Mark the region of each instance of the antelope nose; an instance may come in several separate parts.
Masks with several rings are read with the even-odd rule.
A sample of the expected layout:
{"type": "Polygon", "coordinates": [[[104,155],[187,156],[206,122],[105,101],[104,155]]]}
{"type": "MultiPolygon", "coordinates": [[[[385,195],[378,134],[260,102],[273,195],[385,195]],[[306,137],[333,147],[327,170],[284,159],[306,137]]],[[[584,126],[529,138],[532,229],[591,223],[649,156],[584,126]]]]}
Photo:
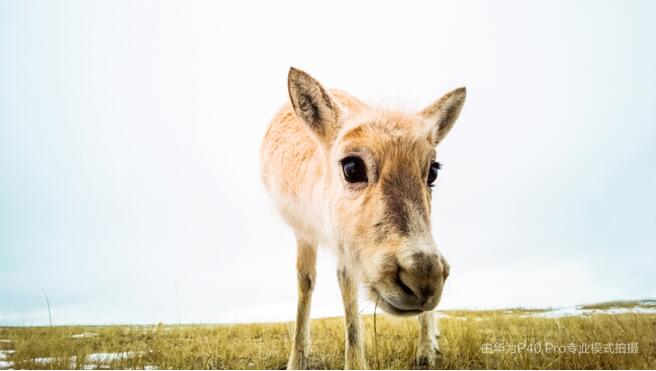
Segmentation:
{"type": "MultiPolygon", "coordinates": [[[[431,301],[434,301],[435,297],[441,294],[443,284],[447,274],[447,270],[441,258],[438,254],[421,252],[413,254],[406,267],[400,265],[397,284],[401,287],[406,294],[415,296],[422,307],[431,301]]],[[[437,305],[436,301],[433,305],[437,305]]]]}

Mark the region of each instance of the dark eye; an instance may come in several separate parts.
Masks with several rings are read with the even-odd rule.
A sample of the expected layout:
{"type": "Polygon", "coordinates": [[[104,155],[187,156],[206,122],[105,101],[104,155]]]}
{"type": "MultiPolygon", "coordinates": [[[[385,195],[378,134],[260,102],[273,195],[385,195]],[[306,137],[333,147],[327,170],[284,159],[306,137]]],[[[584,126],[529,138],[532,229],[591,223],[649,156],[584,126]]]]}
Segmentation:
{"type": "Polygon", "coordinates": [[[354,156],[350,156],[341,160],[341,163],[345,179],[350,183],[368,182],[366,167],[363,160],[361,158],[354,156]]]}
{"type": "Polygon", "coordinates": [[[438,162],[432,162],[430,167],[429,170],[427,181],[428,186],[433,186],[433,184],[437,178],[439,169],[441,168],[441,164],[438,162]]]}

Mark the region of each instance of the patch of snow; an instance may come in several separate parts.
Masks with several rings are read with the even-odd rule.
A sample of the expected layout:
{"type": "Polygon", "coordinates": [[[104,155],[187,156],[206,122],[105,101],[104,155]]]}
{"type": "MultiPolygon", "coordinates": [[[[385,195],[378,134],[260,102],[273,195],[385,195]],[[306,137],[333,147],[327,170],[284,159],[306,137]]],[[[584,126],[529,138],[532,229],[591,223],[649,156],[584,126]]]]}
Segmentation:
{"type": "Polygon", "coordinates": [[[46,364],[57,360],[56,358],[50,357],[37,357],[39,358],[34,358],[30,360],[31,362],[41,364],[46,364]]]}
{"type": "Polygon", "coordinates": [[[15,353],[15,350],[0,350],[0,360],[6,360],[8,355],[11,354],[15,353]]]}
{"type": "Polygon", "coordinates": [[[145,365],[144,368],[144,370],[159,370],[158,366],[150,365],[145,365]]]}
{"type": "MultiPolygon", "coordinates": [[[[143,352],[118,352],[116,353],[94,353],[88,354],[85,360],[89,362],[106,363],[139,356],[143,354],[143,352]]],[[[62,358],[50,357],[40,357],[38,358],[32,358],[31,361],[42,365],[46,365],[50,363],[62,361],[62,358]]],[[[98,365],[94,364],[85,364],[81,366],[86,370],[94,370],[98,368],[98,365]]],[[[78,358],[74,356],[69,359],[70,368],[77,368],[76,364],[78,358]]]]}
{"type": "Polygon", "coordinates": [[[94,337],[98,335],[97,333],[82,333],[80,334],[75,334],[70,337],[77,339],[82,338],[94,337]]]}
{"type": "Polygon", "coordinates": [[[6,361],[0,360],[0,369],[8,369],[14,366],[14,362],[8,361],[6,361]]]}
{"type": "MultiPolygon", "coordinates": [[[[35,363],[46,366],[51,363],[58,362],[59,362],[66,359],[65,358],[49,357],[39,357],[29,360],[35,363]]],[[[76,357],[74,356],[69,359],[68,360],[68,366],[71,370],[72,369],[76,368],[76,357]]]]}
{"type": "Polygon", "coordinates": [[[656,314],[656,308],[655,308],[654,308],[632,307],[634,308],[611,308],[604,311],[603,312],[607,314],[623,314],[627,313],[646,314],[656,314]]]}
{"type": "Polygon", "coordinates": [[[114,361],[124,359],[130,358],[138,356],[142,354],[141,352],[137,352],[127,351],[129,352],[105,353],[95,353],[87,355],[87,360],[93,362],[105,362],[105,363],[114,361]]]}
{"type": "Polygon", "coordinates": [[[83,364],[81,367],[81,369],[86,370],[109,370],[110,368],[110,366],[105,364],[99,364],[101,365],[95,364],[83,364]]]}
{"type": "Polygon", "coordinates": [[[0,339],[0,343],[11,343],[12,341],[13,340],[7,339],[0,339]]]}
{"type": "Polygon", "coordinates": [[[559,318],[575,316],[589,316],[599,314],[613,315],[633,313],[638,314],[656,314],[656,308],[630,307],[613,308],[603,309],[585,309],[579,306],[575,307],[568,307],[542,312],[525,315],[523,317],[554,318],[559,318]]]}
{"type": "MultiPolygon", "coordinates": [[[[95,370],[99,368],[106,368],[105,364],[114,361],[135,357],[141,355],[143,352],[135,352],[130,351],[126,352],[106,353],[96,353],[88,354],[85,360],[88,362],[94,362],[97,364],[83,364],[80,368],[87,370],[95,370]]],[[[38,357],[30,360],[33,362],[44,366],[54,362],[58,362],[62,360],[61,358],[49,357],[38,357]]],[[[77,357],[74,356],[69,358],[69,368],[73,369],[77,367],[77,357]]]]}
{"type": "Polygon", "coordinates": [[[564,307],[566,308],[561,308],[553,310],[542,312],[527,314],[522,317],[552,318],[559,318],[573,316],[578,316],[589,315],[588,312],[592,311],[588,309],[583,309],[579,307],[564,307]]]}

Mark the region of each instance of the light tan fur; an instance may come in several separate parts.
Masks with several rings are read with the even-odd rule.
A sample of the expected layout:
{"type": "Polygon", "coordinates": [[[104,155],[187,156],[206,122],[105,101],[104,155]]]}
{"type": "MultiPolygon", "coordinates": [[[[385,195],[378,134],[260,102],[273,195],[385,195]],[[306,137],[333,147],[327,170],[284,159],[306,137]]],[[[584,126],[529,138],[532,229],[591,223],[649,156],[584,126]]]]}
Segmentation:
{"type": "Polygon", "coordinates": [[[309,351],[309,319],[311,296],[315,281],[316,247],[320,244],[333,249],[338,257],[338,275],[345,311],[346,351],[346,368],[366,368],[362,331],[358,314],[357,292],[360,285],[366,288],[369,297],[385,311],[395,315],[419,315],[421,332],[417,356],[417,362],[433,365],[439,358],[435,324],[431,312],[439,302],[444,282],[449,273],[449,266],[434,242],[430,225],[431,189],[426,182],[436,155],[435,147],[451,129],[461,110],[466,94],[464,88],[455,89],[416,115],[374,108],[341,91],[325,89],[305,72],[291,68],[288,79],[290,100],[274,117],[265,136],[261,149],[262,179],[279,212],[295,232],[298,243],[297,265],[299,292],[296,329],[288,368],[306,368],[309,351]],[[347,179],[343,164],[357,158],[364,180],[347,179]]]}

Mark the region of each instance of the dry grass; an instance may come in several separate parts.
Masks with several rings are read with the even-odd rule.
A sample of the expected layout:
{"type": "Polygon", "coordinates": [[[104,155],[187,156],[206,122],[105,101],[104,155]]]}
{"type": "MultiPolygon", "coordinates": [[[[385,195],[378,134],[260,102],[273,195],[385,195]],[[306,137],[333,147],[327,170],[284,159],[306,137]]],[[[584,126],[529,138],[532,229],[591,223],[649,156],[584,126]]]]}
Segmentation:
{"type": "MultiPolygon", "coordinates": [[[[293,323],[268,324],[173,326],[38,327],[20,328],[0,328],[0,339],[10,339],[12,342],[0,342],[0,349],[15,349],[15,353],[5,355],[15,368],[32,369],[82,367],[103,367],[142,369],[150,365],[162,369],[281,369],[286,366],[293,323]],[[137,351],[137,356],[106,362],[95,362],[87,357],[91,353],[137,351]],[[52,357],[56,361],[45,363],[34,362],[38,357],[52,357]],[[97,336],[76,339],[71,336],[86,332],[97,336]],[[79,360],[88,359],[84,362],[70,363],[71,357],[79,360]]],[[[553,319],[526,316],[529,312],[521,310],[507,311],[450,311],[448,317],[438,319],[442,334],[440,342],[444,357],[440,367],[447,369],[595,369],[656,369],[656,315],[646,314],[599,315],[553,319]],[[638,354],[545,352],[547,344],[566,345],[577,344],[637,343],[638,354]],[[540,351],[512,353],[512,348],[488,354],[482,351],[486,344],[542,344],[540,351]]],[[[373,319],[370,315],[364,318],[369,366],[387,369],[412,369],[418,333],[417,320],[412,318],[400,319],[379,315],[377,319],[377,332],[378,360],[374,352],[373,319]]],[[[341,317],[312,321],[313,340],[310,366],[319,369],[343,369],[344,331],[341,317]]]]}

